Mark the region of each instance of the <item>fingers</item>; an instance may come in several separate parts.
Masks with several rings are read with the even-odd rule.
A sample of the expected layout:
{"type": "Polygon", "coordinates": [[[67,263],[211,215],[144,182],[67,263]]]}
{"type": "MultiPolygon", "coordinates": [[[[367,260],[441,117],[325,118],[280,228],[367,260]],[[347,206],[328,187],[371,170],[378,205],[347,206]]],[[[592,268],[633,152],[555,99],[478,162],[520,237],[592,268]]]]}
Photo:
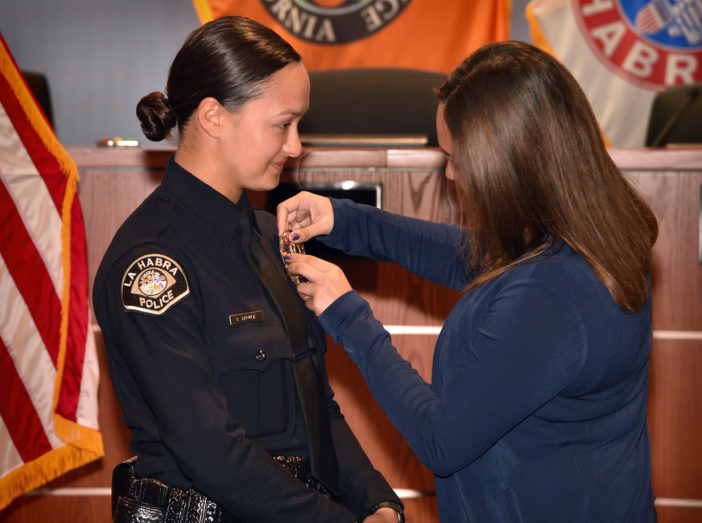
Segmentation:
{"type": "Polygon", "coordinates": [[[293,225],[297,225],[299,229],[300,223],[309,217],[309,203],[306,201],[309,194],[303,191],[280,203],[277,207],[277,225],[279,235],[286,231],[291,230],[293,225]]]}
{"type": "Polygon", "coordinates": [[[314,224],[307,227],[294,228],[290,236],[293,243],[303,243],[319,235],[316,231],[320,228],[314,224]]]}
{"type": "Polygon", "coordinates": [[[292,241],[296,243],[304,242],[316,236],[330,233],[333,227],[333,208],[328,198],[303,191],[277,205],[277,223],[278,233],[281,234],[286,231],[292,231],[296,233],[291,235],[292,241]]]}
{"type": "Polygon", "coordinates": [[[300,254],[291,254],[285,257],[288,264],[288,273],[301,276],[306,280],[297,285],[298,293],[305,302],[306,306],[318,316],[324,312],[328,307],[342,295],[352,289],[344,273],[338,266],[313,256],[300,254]]]}
{"type": "Polygon", "coordinates": [[[289,212],[288,208],[283,205],[289,202],[289,200],[287,200],[277,206],[277,228],[279,236],[288,230],[288,218],[289,212]]]}
{"type": "Polygon", "coordinates": [[[297,253],[291,253],[285,256],[285,260],[288,266],[288,273],[298,275],[303,277],[310,282],[317,282],[324,278],[326,273],[335,270],[342,271],[338,266],[312,255],[301,254],[297,253]]]}
{"type": "Polygon", "coordinates": [[[313,284],[306,282],[302,282],[297,285],[296,289],[299,295],[305,303],[308,308],[314,312],[314,304],[313,300],[314,294],[313,284]]]}

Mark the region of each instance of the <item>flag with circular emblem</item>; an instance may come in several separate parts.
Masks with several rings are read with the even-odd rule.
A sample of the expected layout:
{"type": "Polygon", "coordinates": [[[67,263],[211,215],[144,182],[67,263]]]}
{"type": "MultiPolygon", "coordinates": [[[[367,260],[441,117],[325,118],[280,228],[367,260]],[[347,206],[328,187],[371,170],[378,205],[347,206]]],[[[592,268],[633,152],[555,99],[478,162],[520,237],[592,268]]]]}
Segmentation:
{"type": "Polygon", "coordinates": [[[606,137],[611,145],[623,147],[635,147],[644,145],[652,101],[658,92],[671,87],[702,82],[702,2],[686,0],[532,0],[526,7],[534,42],[558,58],[571,71],[582,87],[590,102],[606,137]]]}
{"type": "Polygon", "coordinates": [[[510,0],[369,0],[192,0],[202,23],[227,15],[240,15],[254,19],[274,29],[293,45],[302,56],[309,70],[354,68],[361,67],[390,67],[419,69],[448,73],[473,51],[485,43],[507,39],[509,34],[510,0]]]}
{"type": "Polygon", "coordinates": [[[2,299],[0,310],[0,497],[0,510],[21,494],[104,455],[97,417],[98,362],[89,316],[86,241],[82,215],[77,193],[77,168],[60,144],[26,84],[4,41],[0,35],[0,295],[2,299]]]}

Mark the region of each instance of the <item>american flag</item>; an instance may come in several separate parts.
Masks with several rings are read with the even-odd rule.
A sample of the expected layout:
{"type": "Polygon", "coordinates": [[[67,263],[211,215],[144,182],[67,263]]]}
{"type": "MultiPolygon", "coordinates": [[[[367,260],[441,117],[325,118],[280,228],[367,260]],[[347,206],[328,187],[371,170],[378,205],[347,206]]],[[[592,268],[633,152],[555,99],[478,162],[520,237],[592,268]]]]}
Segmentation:
{"type": "Polygon", "coordinates": [[[89,318],[86,243],[82,214],[77,194],[78,170],[59,142],[28,88],[4,40],[0,34],[0,301],[0,480],[0,511],[21,494],[38,487],[66,472],[101,457],[104,453],[97,422],[98,363],[89,318]]]}

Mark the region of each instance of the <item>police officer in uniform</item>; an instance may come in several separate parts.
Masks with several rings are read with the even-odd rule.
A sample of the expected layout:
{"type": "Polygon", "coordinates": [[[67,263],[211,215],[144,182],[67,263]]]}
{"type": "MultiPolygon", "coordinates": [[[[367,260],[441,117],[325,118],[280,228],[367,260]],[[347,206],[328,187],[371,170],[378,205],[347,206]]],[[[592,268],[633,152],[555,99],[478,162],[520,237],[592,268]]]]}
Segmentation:
{"type": "Polygon", "coordinates": [[[175,155],[170,158],[160,185],[125,221],[109,246],[95,279],[93,303],[104,337],[111,377],[126,423],[133,433],[130,446],[137,459],[129,463],[129,478],[113,481],[113,514],[115,521],[390,522],[402,521],[402,504],[379,472],[374,469],[347,425],[328,385],[324,359],[325,335],[296,294],[280,257],[275,217],[250,206],[245,190],[270,190],[277,185],[285,160],[302,152],[296,125],[308,107],[309,80],[299,54],[273,31],[247,18],[225,17],[206,24],[190,35],[172,63],[165,95],[158,91],[143,97],[136,109],[146,137],[161,141],[177,126],[180,138],[175,155]]]}

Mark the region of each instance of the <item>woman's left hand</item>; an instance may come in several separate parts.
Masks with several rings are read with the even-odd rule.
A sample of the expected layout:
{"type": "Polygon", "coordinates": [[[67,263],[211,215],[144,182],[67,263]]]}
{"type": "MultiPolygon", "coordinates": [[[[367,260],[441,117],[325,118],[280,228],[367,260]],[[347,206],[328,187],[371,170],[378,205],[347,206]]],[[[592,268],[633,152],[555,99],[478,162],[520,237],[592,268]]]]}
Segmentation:
{"type": "Polygon", "coordinates": [[[352,289],[344,273],[338,266],[314,256],[301,254],[291,254],[285,257],[288,265],[288,273],[302,276],[305,280],[297,285],[297,291],[309,309],[319,316],[338,298],[352,289]]]}

